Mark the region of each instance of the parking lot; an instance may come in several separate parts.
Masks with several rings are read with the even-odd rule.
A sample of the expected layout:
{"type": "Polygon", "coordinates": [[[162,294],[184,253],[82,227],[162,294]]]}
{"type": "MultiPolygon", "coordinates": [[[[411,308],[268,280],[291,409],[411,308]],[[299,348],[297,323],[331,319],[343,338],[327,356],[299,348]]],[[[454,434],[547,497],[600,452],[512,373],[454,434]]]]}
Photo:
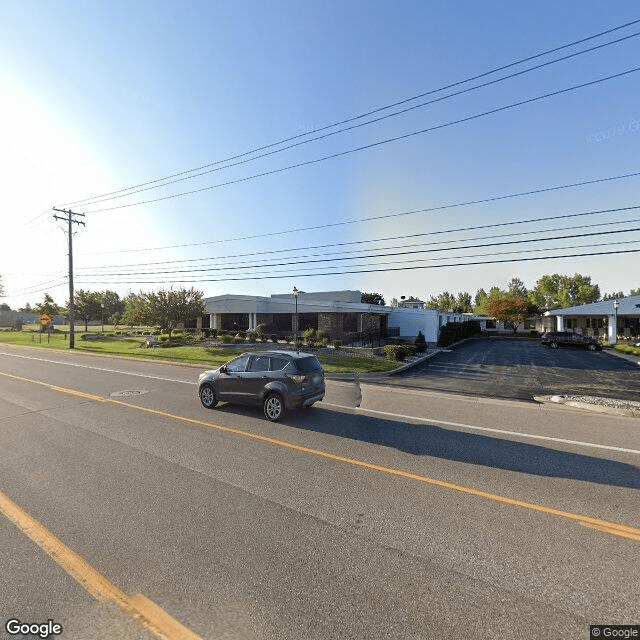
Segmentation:
{"type": "Polygon", "coordinates": [[[590,352],[585,350],[563,349],[552,350],[540,344],[537,340],[485,338],[467,341],[447,352],[443,352],[402,374],[384,379],[386,384],[484,396],[528,400],[537,395],[568,394],[591,395],[633,400],[640,399],[640,367],[606,352],[590,352]]]}

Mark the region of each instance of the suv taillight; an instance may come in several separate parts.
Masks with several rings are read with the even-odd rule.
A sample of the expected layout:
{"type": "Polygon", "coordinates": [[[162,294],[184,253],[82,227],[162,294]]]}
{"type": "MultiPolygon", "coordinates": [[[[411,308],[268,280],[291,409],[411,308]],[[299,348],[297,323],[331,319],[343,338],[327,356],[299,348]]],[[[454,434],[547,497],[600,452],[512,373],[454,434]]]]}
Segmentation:
{"type": "Polygon", "coordinates": [[[289,375],[288,377],[294,382],[298,384],[299,384],[303,383],[305,379],[305,375],[289,375]]]}

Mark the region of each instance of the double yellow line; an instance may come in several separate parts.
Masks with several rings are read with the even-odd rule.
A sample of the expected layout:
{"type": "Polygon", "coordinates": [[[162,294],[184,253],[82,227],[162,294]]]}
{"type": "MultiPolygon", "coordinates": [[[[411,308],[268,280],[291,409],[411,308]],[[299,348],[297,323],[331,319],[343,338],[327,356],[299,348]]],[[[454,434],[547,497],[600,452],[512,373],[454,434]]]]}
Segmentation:
{"type": "MultiPolygon", "coordinates": [[[[494,502],[566,519],[608,534],[629,540],[640,541],[640,529],[507,497],[440,480],[299,445],[282,440],[208,422],[95,395],[15,375],[0,372],[5,377],[42,386],[58,392],[88,400],[116,405],[162,417],[208,428],[314,456],[388,475],[402,478],[488,500],[494,502]]],[[[118,589],[35,520],[0,493],[0,511],[50,555],[96,598],[115,602],[127,613],[138,620],[158,638],[169,640],[193,640],[199,637],[175,620],[154,603],[142,595],[128,596],[118,589]]]]}

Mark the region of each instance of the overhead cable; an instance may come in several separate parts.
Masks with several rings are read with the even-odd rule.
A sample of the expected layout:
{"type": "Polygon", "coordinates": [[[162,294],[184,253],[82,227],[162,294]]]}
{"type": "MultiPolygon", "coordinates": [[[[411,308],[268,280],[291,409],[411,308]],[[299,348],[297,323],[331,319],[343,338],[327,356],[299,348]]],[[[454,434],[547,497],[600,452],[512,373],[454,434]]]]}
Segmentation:
{"type": "Polygon", "coordinates": [[[312,165],[358,152],[371,149],[394,142],[405,140],[409,138],[471,121],[518,107],[595,85],[632,74],[640,71],[640,66],[631,69],[594,80],[551,92],[545,94],[506,105],[469,116],[416,131],[345,150],[310,160],[297,163],[271,170],[201,188],[146,200],[86,211],[90,214],[112,211],[153,203],[164,201],[250,181],[259,178],[278,174],[293,169],[312,165]]]}
{"type": "Polygon", "coordinates": [[[416,95],[364,113],[323,126],[301,134],[296,135],[220,160],[191,169],[172,174],[158,179],[145,182],[115,191],[109,192],[68,203],[64,206],[70,206],[80,204],[87,204],[91,201],[114,195],[123,194],[145,186],[164,182],[177,177],[198,172],[213,166],[229,162],[308,136],[355,121],[436,93],[462,85],[539,58],[583,43],[640,23],[640,19],[629,22],[575,41],[521,59],[476,75],[416,95]]]}

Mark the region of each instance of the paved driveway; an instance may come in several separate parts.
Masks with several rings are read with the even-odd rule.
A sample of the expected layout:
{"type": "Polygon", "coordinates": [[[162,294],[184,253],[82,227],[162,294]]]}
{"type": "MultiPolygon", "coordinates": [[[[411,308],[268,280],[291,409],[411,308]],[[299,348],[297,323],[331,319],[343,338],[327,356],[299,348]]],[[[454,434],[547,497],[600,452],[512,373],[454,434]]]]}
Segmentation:
{"type": "Polygon", "coordinates": [[[565,394],[593,395],[634,400],[640,399],[640,368],[629,361],[601,352],[566,349],[551,350],[534,340],[512,339],[492,339],[488,338],[469,341],[454,348],[449,353],[442,353],[405,373],[384,379],[385,384],[413,387],[476,395],[520,399],[530,399],[536,395],[565,394]]]}

